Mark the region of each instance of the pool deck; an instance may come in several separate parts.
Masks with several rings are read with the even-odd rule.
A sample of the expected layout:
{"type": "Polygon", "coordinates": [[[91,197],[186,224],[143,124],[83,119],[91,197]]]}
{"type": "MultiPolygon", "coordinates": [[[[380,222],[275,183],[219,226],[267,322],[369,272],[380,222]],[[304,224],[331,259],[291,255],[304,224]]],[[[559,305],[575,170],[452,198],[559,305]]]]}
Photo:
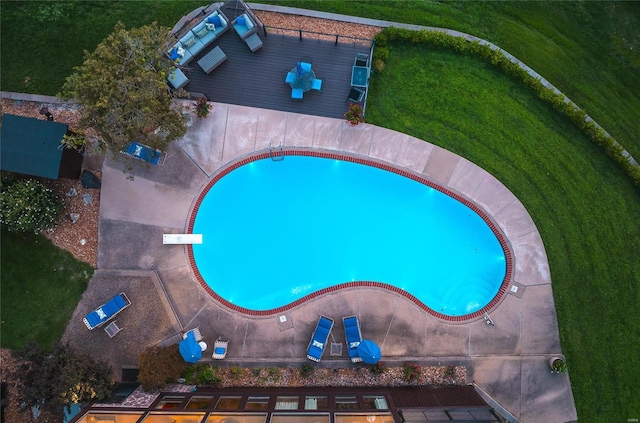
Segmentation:
{"type": "MultiPolygon", "coordinates": [[[[568,374],[550,374],[548,358],[562,353],[560,343],[549,268],[543,243],[534,223],[520,201],[498,180],[471,162],[448,151],[404,134],[365,123],[352,128],[344,120],[217,103],[207,119],[195,119],[184,138],[171,144],[162,166],[149,166],[129,157],[106,158],[102,170],[98,268],[63,338],[92,355],[107,358],[115,370],[137,366],[137,356],[146,346],[178,343],[182,331],[198,326],[209,346],[205,353],[210,361],[213,342],[218,337],[230,340],[227,364],[262,366],[297,366],[308,361],[305,352],[319,315],[327,315],[336,321],[331,339],[345,344],[341,317],[358,314],[364,337],[375,340],[382,348],[382,362],[399,365],[410,360],[426,365],[467,365],[469,383],[473,382],[498,402],[490,404],[524,422],[561,422],[578,420],[568,374]],[[223,165],[278,145],[341,152],[382,161],[420,175],[467,198],[487,213],[505,235],[513,253],[514,280],[490,315],[495,325],[488,325],[483,317],[467,323],[449,323],[426,313],[404,296],[373,287],[350,288],[326,294],[282,313],[269,316],[248,316],[233,311],[213,300],[198,283],[191,270],[185,245],[162,245],[163,233],[185,233],[190,215],[200,191],[223,165]],[[101,329],[88,332],[82,322],[82,317],[109,296],[124,290],[133,303],[115,319],[125,329],[112,339],[101,329]]],[[[330,367],[353,366],[346,355],[332,357],[327,350],[319,366],[330,367]]],[[[255,219],[246,225],[279,225],[278,218],[256,210],[255,219]]],[[[286,268],[286,256],[277,265],[286,268]]],[[[251,255],[246,256],[246,264],[251,266],[251,255]]]]}

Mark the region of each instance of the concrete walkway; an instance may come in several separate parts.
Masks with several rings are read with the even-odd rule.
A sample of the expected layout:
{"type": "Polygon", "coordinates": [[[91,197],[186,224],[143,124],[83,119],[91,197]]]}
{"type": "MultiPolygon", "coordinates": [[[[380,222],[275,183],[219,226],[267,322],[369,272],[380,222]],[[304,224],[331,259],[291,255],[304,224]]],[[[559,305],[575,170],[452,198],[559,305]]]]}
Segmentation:
{"type": "MultiPolygon", "coordinates": [[[[305,351],[319,314],[324,314],[337,320],[332,336],[337,343],[344,340],[341,317],[355,314],[359,315],[363,334],[380,344],[384,361],[391,365],[413,360],[426,365],[462,364],[467,366],[469,382],[474,382],[517,419],[524,422],[561,422],[577,420],[568,374],[551,374],[548,365],[549,356],[561,353],[549,268],[543,243],[533,221],[519,200],[495,178],[471,162],[439,147],[401,133],[367,124],[352,127],[342,120],[287,113],[217,103],[207,119],[195,118],[185,137],[171,145],[163,165],[151,167],[128,157],[106,158],[102,175],[99,249],[97,278],[113,278],[122,282],[118,287],[127,290],[125,278],[132,270],[149,272],[154,280],[146,285],[134,278],[130,287],[133,305],[118,317],[126,327],[128,315],[154,313],[149,319],[166,322],[145,330],[148,345],[167,345],[179,341],[180,330],[199,326],[209,345],[219,336],[230,340],[227,361],[232,364],[263,366],[297,366],[306,361],[305,351]],[[403,296],[375,288],[352,288],[327,294],[280,314],[264,317],[248,316],[231,311],[211,298],[193,277],[184,245],[162,245],[162,233],[185,233],[194,202],[201,190],[222,166],[253,153],[281,144],[285,147],[302,147],[343,152],[380,160],[421,175],[467,198],[486,212],[506,236],[514,255],[514,281],[500,303],[490,313],[495,326],[487,325],[484,319],[455,324],[432,317],[403,296]],[[145,305],[146,295],[158,304],[152,312],[145,305]]],[[[330,356],[327,351],[321,366],[343,367],[352,365],[346,356],[330,356]]],[[[136,338],[136,330],[124,330],[119,336],[121,347],[136,338]]],[[[92,297],[91,290],[105,290],[105,285],[93,280],[83,300],[92,297]]],[[[78,320],[89,305],[80,305],[73,319],[78,320]]],[[[107,337],[104,332],[91,335],[107,337]]],[[[205,354],[210,358],[211,348],[205,354]]]]}

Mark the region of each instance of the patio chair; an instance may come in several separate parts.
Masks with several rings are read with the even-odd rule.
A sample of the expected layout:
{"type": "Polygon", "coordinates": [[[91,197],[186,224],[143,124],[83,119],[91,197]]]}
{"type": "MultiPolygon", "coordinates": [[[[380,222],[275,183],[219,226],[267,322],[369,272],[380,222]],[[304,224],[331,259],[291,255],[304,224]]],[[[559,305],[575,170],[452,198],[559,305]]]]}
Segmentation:
{"type": "Polygon", "coordinates": [[[214,359],[224,359],[227,353],[228,345],[228,341],[223,341],[219,339],[217,339],[214,343],[214,351],[212,357],[214,359]]]}
{"type": "Polygon", "coordinates": [[[320,362],[322,355],[324,351],[331,331],[334,323],[333,319],[323,316],[321,316],[312,335],[307,351],[307,359],[317,362],[320,362]]]}
{"type": "Polygon", "coordinates": [[[303,98],[303,90],[301,89],[296,88],[292,88],[291,98],[294,99],[298,100],[302,100],[303,98]]]}
{"type": "Polygon", "coordinates": [[[185,339],[188,337],[188,333],[191,332],[192,332],[197,343],[203,339],[203,337],[198,327],[195,328],[190,330],[186,332],[182,335],[183,339],[185,339]]]}
{"type": "Polygon", "coordinates": [[[322,83],[323,81],[319,79],[314,79],[312,82],[311,89],[321,91],[322,87],[322,83]]]}
{"type": "Polygon", "coordinates": [[[354,363],[363,361],[357,352],[357,348],[360,343],[362,339],[359,322],[357,316],[353,315],[355,316],[344,317],[343,322],[345,333],[347,347],[350,359],[354,363]]]}
{"type": "Polygon", "coordinates": [[[361,88],[352,87],[348,96],[348,102],[356,103],[360,103],[361,102],[363,98],[365,93],[364,90],[360,89],[361,88]]]}
{"type": "Polygon", "coordinates": [[[296,80],[297,79],[297,75],[295,73],[291,72],[287,72],[286,78],[285,79],[285,83],[289,84],[293,84],[296,80]]]}
{"type": "Polygon", "coordinates": [[[369,56],[368,54],[364,53],[357,53],[355,58],[354,61],[354,66],[364,66],[364,67],[368,66],[369,56]]]}
{"type": "Polygon", "coordinates": [[[93,311],[87,314],[83,319],[83,321],[89,330],[92,330],[103,325],[105,323],[110,320],[127,307],[132,304],[124,292],[121,292],[102,305],[98,307],[93,311]]]}
{"type": "Polygon", "coordinates": [[[308,62],[303,61],[299,62],[301,67],[304,72],[310,72],[312,67],[312,64],[309,62],[308,62]]]}

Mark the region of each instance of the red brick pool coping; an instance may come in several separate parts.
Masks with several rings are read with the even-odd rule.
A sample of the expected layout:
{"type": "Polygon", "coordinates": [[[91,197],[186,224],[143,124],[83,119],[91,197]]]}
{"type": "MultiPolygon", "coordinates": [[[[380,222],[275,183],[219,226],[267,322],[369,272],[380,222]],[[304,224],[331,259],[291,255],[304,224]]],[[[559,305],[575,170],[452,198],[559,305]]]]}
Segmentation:
{"type": "Polygon", "coordinates": [[[451,316],[440,313],[430,308],[413,295],[404,290],[389,284],[370,281],[357,281],[342,283],[316,291],[286,305],[271,310],[252,310],[231,303],[214,292],[206,282],[200,273],[195,262],[192,245],[188,245],[187,249],[190,266],[196,278],[205,291],[209,293],[215,300],[232,310],[253,316],[267,316],[287,311],[317,297],[346,288],[367,287],[382,288],[401,295],[415,303],[419,307],[432,316],[450,322],[463,322],[481,317],[499,304],[513,277],[513,255],[505,236],[488,214],[474,203],[455,192],[421,176],[396,167],[367,158],[353,156],[343,153],[294,148],[288,148],[281,151],[265,151],[253,154],[225,166],[209,181],[196,200],[189,219],[187,232],[192,233],[197,213],[204,198],[210,189],[222,178],[235,169],[254,161],[281,156],[306,156],[341,160],[371,166],[397,174],[413,180],[435,189],[467,206],[479,215],[490,228],[498,240],[505,254],[506,266],[505,276],[496,296],[484,307],[472,313],[459,316],[451,316]]]}

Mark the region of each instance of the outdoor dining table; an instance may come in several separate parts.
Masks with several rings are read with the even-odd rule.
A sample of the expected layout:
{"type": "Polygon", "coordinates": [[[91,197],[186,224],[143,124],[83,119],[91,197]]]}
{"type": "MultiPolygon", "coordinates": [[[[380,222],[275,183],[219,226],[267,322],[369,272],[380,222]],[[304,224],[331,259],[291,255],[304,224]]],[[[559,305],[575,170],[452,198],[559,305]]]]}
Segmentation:
{"type": "Polygon", "coordinates": [[[314,72],[311,68],[307,71],[304,71],[301,77],[297,71],[297,67],[294,67],[290,72],[295,74],[296,78],[294,82],[289,84],[293,88],[298,89],[302,89],[304,93],[311,89],[313,81],[316,77],[314,72]]]}

